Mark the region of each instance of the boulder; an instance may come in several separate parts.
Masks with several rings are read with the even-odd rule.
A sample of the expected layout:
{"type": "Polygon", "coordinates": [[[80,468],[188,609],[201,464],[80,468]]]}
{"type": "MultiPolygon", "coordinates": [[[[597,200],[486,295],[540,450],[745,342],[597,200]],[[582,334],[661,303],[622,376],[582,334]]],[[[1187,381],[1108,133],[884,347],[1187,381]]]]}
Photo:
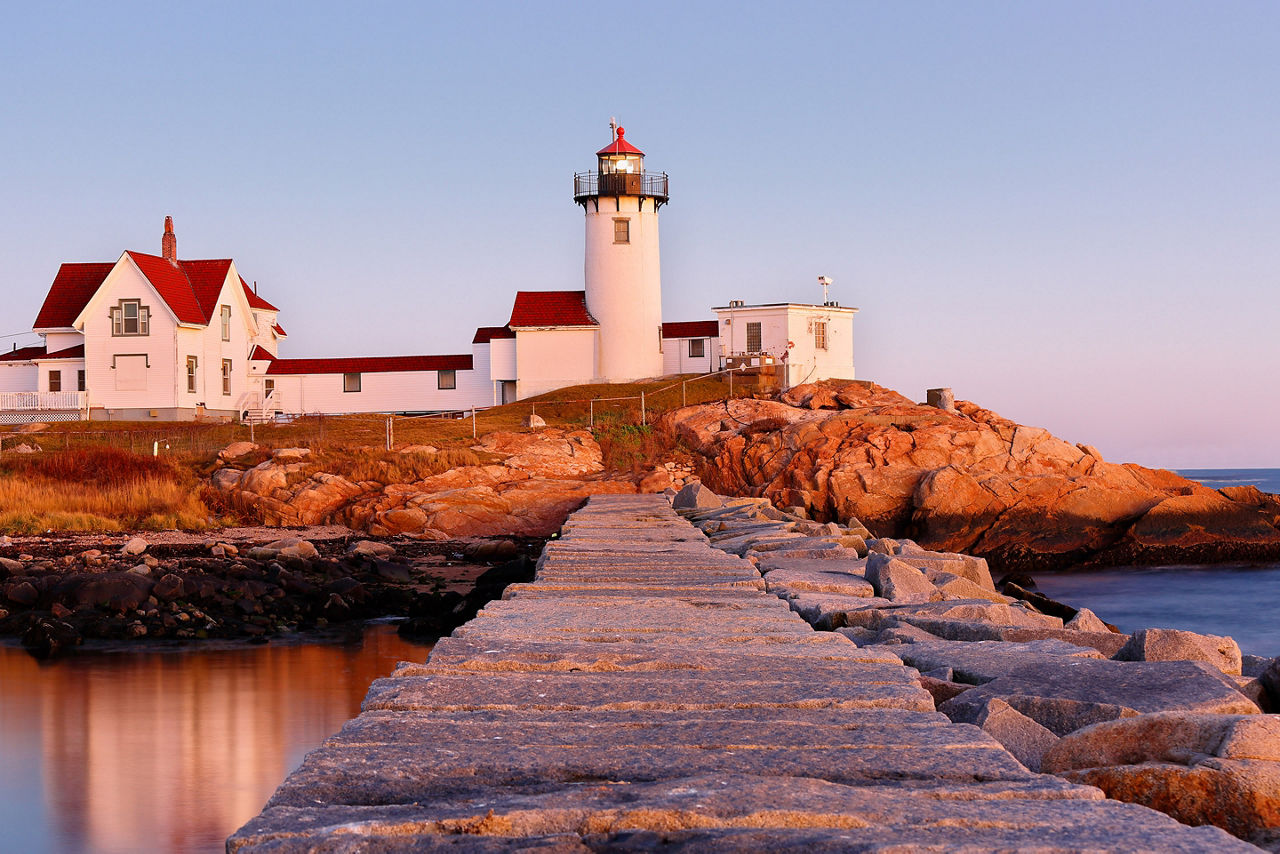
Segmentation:
{"type": "Polygon", "coordinates": [[[867,558],[866,571],[866,579],[874,588],[877,595],[894,602],[927,602],[941,598],[941,594],[921,571],[900,559],[876,553],[870,553],[867,558]]]}
{"type": "Polygon", "coordinates": [[[1136,631],[1127,643],[1113,657],[1119,661],[1206,661],[1228,675],[1241,675],[1241,652],[1236,642],[1230,637],[1208,635],[1172,629],[1151,628],[1136,631]]]}
{"type": "Polygon", "coordinates": [[[148,544],[146,540],[140,537],[133,537],[124,544],[121,549],[121,555],[128,556],[137,556],[146,551],[148,544]]]}
{"type": "Polygon", "coordinates": [[[1273,708],[1280,709],[1280,658],[1276,658],[1259,674],[1257,678],[1269,696],[1273,708]]]}
{"type": "Polygon", "coordinates": [[[28,581],[24,580],[9,585],[6,591],[6,597],[10,602],[28,607],[34,605],[39,599],[39,592],[35,586],[28,581]]]}
{"type": "Polygon", "coordinates": [[[1127,662],[1069,657],[1050,657],[1013,670],[968,692],[939,709],[956,722],[973,722],[988,697],[999,697],[1021,712],[1060,736],[1093,724],[1151,712],[1176,711],[1221,714],[1259,714],[1258,706],[1242,695],[1228,678],[1210,665],[1199,661],[1127,662]]]}
{"type": "Polygon", "coordinates": [[[707,509],[720,507],[724,504],[722,498],[700,482],[692,482],[680,489],[673,500],[672,505],[674,509],[707,509]]]}
{"type": "Polygon", "coordinates": [[[1074,781],[1098,786],[1112,798],[1158,809],[1185,823],[1195,825],[1212,824],[1246,839],[1280,828],[1280,718],[1270,715],[1214,715],[1166,713],[1144,715],[1090,726],[1062,738],[1045,754],[1042,769],[1074,781]]]}
{"type": "Polygon", "coordinates": [[[319,553],[315,546],[307,540],[295,537],[287,537],[267,544],[256,551],[265,551],[271,553],[271,557],[293,558],[303,560],[313,560],[319,558],[319,553]]]}
{"type": "Polygon", "coordinates": [[[999,698],[990,698],[977,716],[975,724],[997,740],[1025,766],[1031,771],[1041,771],[1042,756],[1059,741],[1059,737],[1030,718],[1022,714],[999,698]]]}
{"type": "Polygon", "coordinates": [[[272,461],[281,464],[299,463],[311,456],[311,452],[310,448],[291,447],[272,450],[272,461]]]}
{"type": "Polygon", "coordinates": [[[536,429],[545,428],[547,425],[544,419],[535,413],[530,414],[522,419],[522,426],[526,428],[536,429]]]}
{"type": "Polygon", "coordinates": [[[17,574],[26,571],[26,566],[23,562],[9,558],[0,557],[0,568],[11,574],[17,574]]]}
{"type": "Polygon", "coordinates": [[[1090,610],[1086,608],[1077,609],[1077,614],[1064,624],[1064,628],[1077,631],[1088,632],[1107,632],[1111,631],[1110,627],[1090,610]]]}
{"type": "Polygon", "coordinates": [[[901,650],[896,651],[905,663],[923,672],[945,667],[952,670],[952,680],[976,685],[986,683],[1036,664],[1054,663],[1064,657],[1102,659],[1102,654],[1091,648],[1075,646],[1060,640],[1049,639],[1018,643],[997,641],[960,642],[943,640],[935,635],[925,634],[924,638],[901,650]]]}
{"type": "Polygon", "coordinates": [[[259,450],[259,446],[254,443],[246,441],[238,441],[230,444],[225,447],[219,452],[217,456],[219,460],[227,463],[233,463],[239,461],[252,455],[259,450]]]}
{"type": "Polygon", "coordinates": [[[389,544],[366,540],[361,540],[348,547],[348,553],[359,556],[376,557],[388,557],[395,554],[395,549],[389,544]]]}

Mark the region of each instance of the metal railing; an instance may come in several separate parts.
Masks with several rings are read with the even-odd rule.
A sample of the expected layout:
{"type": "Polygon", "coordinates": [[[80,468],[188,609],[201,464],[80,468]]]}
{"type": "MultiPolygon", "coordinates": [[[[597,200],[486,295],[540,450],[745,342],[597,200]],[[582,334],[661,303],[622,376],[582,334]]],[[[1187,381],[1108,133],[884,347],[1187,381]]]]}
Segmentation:
{"type": "Polygon", "coordinates": [[[655,198],[664,202],[668,199],[669,182],[667,174],[658,172],[622,173],[602,173],[598,171],[574,173],[574,197],[576,201],[599,195],[631,195],[655,198]]]}
{"type": "Polygon", "coordinates": [[[0,392],[0,411],[40,411],[45,410],[56,411],[81,410],[85,408],[88,393],[76,391],[37,392],[27,391],[16,391],[14,392],[0,392]]]}

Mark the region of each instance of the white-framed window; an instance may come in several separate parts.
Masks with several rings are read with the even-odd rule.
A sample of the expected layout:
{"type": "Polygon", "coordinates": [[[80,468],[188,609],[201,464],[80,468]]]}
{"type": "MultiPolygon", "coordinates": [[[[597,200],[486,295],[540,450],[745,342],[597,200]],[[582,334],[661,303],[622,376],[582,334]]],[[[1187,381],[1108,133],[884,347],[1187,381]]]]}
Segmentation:
{"type": "Polygon", "coordinates": [[[140,300],[122,300],[109,312],[111,321],[113,337],[130,336],[149,336],[149,307],[141,305],[140,300]]]}
{"type": "Polygon", "coordinates": [[[688,354],[690,358],[701,358],[705,357],[705,349],[706,339],[696,338],[688,340],[688,354]]]}
{"type": "Polygon", "coordinates": [[[749,353],[758,353],[762,351],[761,322],[748,322],[746,325],[746,351],[749,353]]]}
{"type": "Polygon", "coordinates": [[[195,356],[188,356],[186,360],[186,389],[188,393],[197,393],[197,378],[198,358],[195,356]]]}
{"type": "Polygon", "coordinates": [[[86,373],[84,369],[77,370],[77,390],[83,393],[86,389],[86,373]]]}
{"type": "Polygon", "coordinates": [[[51,370],[48,374],[48,390],[51,392],[59,392],[62,390],[61,375],[61,370],[51,370]]]}
{"type": "Polygon", "coordinates": [[[825,321],[814,321],[814,344],[816,349],[823,350],[827,350],[827,325],[825,321]]]}
{"type": "Polygon", "coordinates": [[[275,380],[271,378],[264,379],[264,384],[263,388],[264,392],[264,398],[270,398],[273,394],[275,390],[275,380]]]}
{"type": "Polygon", "coordinates": [[[630,222],[629,218],[614,218],[614,244],[629,244],[630,240],[630,233],[629,226],[630,222]]]}
{"type": "Polygon", "coordinates": [[[220,309],[221,329],[221,340],[228,343],[231,339],[231,307],[228,305],[222,305],[220,309]]]}
{"type": "Polygon", "coordinates": [[[456,389],[456,370],[440,370],[437,372],[438,380],[438,389],[456,389]]]}
{"type": "Polygon", "coordinates": [[[223,359],[221,363],[222,367],[221,376],[222,374],[222,395],[231,395],[232,376],[232,359],[223,359]]]}
{"type": "Polygon", "coordinates": [[[361,374],[357,372],[343,373],[343,391],[347,393],[356,393],[361,391],[361,374]]]}

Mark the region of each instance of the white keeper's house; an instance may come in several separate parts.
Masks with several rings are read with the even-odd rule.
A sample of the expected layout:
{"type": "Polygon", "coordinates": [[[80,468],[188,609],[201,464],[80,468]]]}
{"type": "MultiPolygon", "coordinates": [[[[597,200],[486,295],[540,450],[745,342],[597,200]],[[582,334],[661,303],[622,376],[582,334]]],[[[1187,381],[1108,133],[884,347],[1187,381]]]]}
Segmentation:
{"type": "Polygon", "coordinates": [[[477,329],[469,354],[366,357],[286,358],[278,353],[285,336],[277,308],[248,285],[231,259],[180,260],[171,217],[166,217],[160,256],[127,250],[114,262],[62,264],[32,327],[45,343],[0,354],[0,423],[40,420],[188,420],[204,418],[263,418],[278,414],[457,411],[511,402],[575,384],[631,382],[665,375],[710,373],[729,366],[784,365],[787,385],[831,377],[853,378],[853,310],[824,299],[822,304],[780,303],[748,306],[738,300],[714,309],[716,320],[662,322],[658,221],[660,208],[668,202],[668,175],[645,170],[644,153],[626,140],[624,128],[615,127],[613,141],[597,153],[596,169],[574,175],[574,201],[583,208],[585,223],[584,290],[519,291],[506,324],[477,329]]]}

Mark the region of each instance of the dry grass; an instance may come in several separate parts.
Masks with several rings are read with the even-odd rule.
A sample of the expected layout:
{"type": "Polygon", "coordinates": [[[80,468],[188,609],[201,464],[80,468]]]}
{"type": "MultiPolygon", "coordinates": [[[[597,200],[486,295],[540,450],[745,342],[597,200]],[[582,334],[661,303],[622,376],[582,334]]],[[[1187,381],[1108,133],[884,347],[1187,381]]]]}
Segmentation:
{"type": "Polygon", "coordinates": [[[433,452],[414,452],[410,453],[390,452],[378,448],[362,447],[340,456],[328,450],[316,461],[323,470],[345,476],[352,481],[373,481],[384,485],[394,483],[412,483],[459,467],[479,465],[482,461],[479,455],[468,449],[449,448],[433,452]]]}
{"type": "Polygon", "coordinates": [[[199,529],[208,526],[210,513],[197,494],[193,476],[168,461],[134,454],[114,448],[98,448],[5,457],[0,473],[0,532],[23,534],[41,533],[47,530],[112,531],[130,529],[199,529]]]}

